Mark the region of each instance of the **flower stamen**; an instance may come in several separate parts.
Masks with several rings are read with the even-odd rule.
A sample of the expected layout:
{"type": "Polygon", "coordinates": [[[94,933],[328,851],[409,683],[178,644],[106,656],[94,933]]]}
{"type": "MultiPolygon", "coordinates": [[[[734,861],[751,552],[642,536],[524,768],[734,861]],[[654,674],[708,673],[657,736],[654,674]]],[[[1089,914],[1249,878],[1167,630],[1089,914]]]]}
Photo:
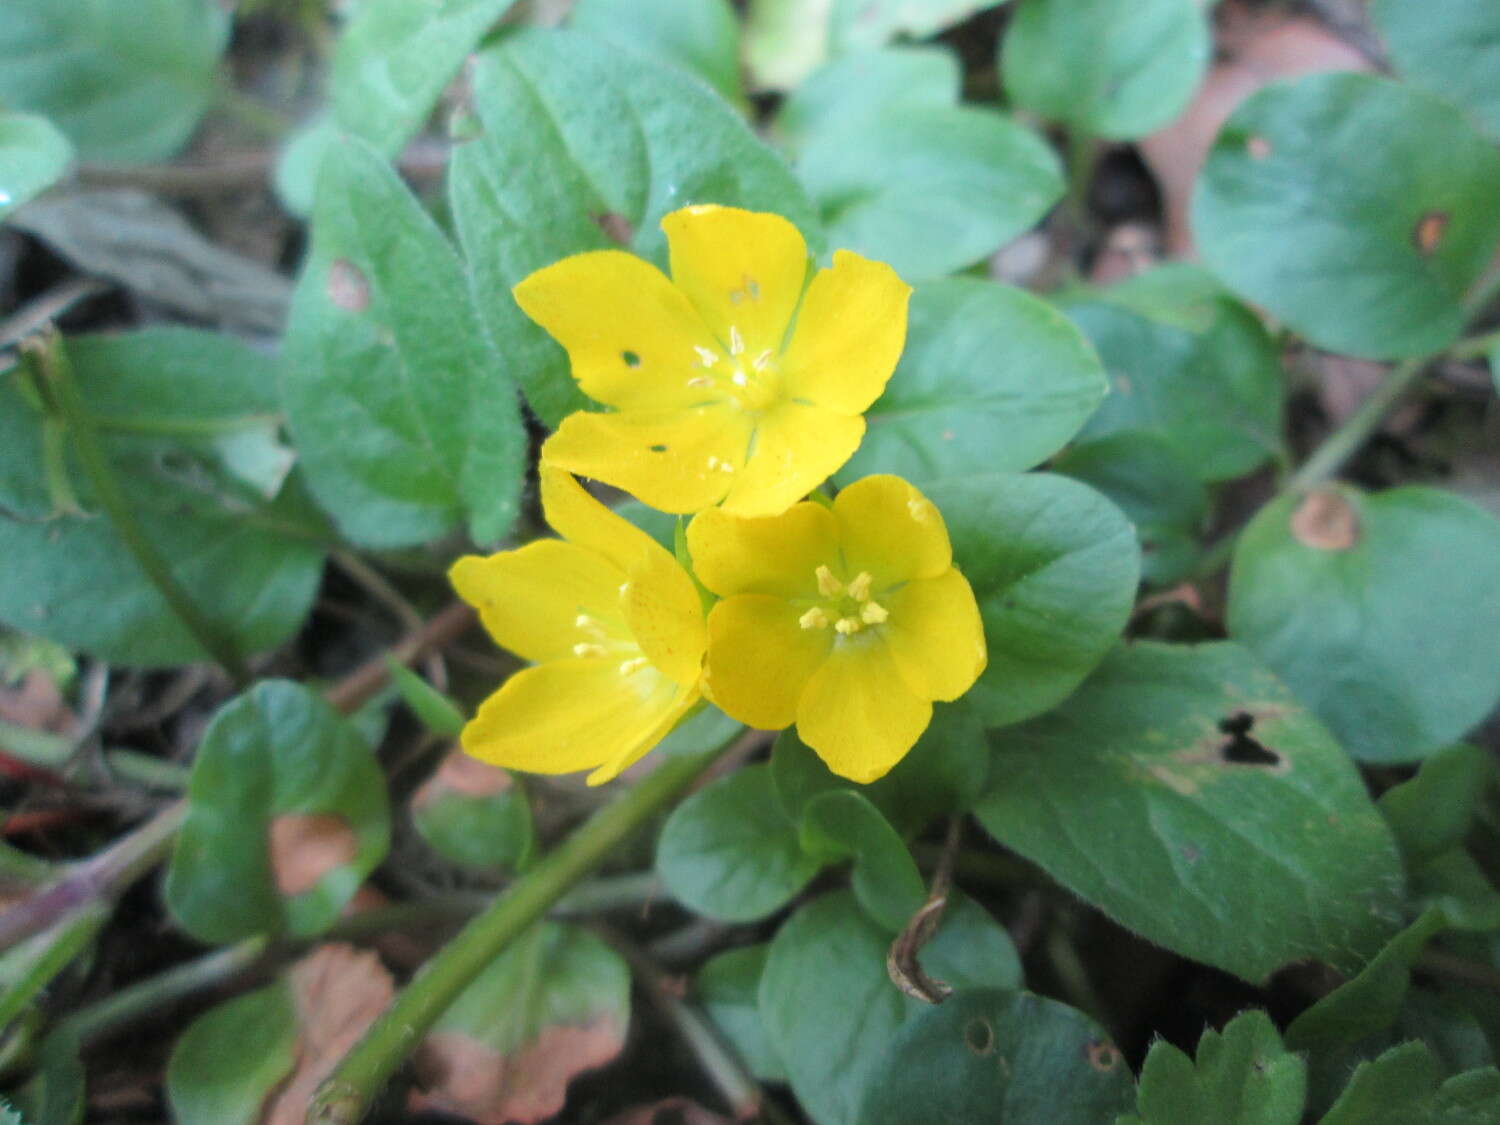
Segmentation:
{"type": "Polygon", "coordinates": [[[884,623],[889,618],[889,612],[877,602],[868,601],[861,607],[860,618],[865,624],[876,625],[884,623]]]}
{"type": "Polygon", "coordinates": [[[848,584],[847,591],[849,596],[860,602],[865,602],[869,600],[873,578],[868,572],[861,572],[848,584]]]}
{"type": "Polygon", "coordinates": [[[842,582],[834,576],[828,566],[822,564],[816,568],[815,574],[819,591],[824,597],[835,597],[842,593],[844,589],[842,582]]]}
{"type": "Polygon", "coordinates": [[[604,645],[596,643],[580,642],[572,645],[572,651],[575,657],[582,658],[605,656],[607,651],[604,645]]]}
{"type": "Polygon", "coordinates": [[[813,607],[805,612],[799,619],[799,625],[805,630],[809,630],[826,628],[830,624],[827,612],[822,607],[813,607]]]}
{"type": "Polygon", "coordinates": [[[834,628],[840,635],[849,636],[859,632],[863,629],[864,625],[859,619],[851,616],[842,618],[835,623],[834,628]]]}
{"type": "Polygon", "coordinates": [[[645,656],[640,656],[625,661],[620,664],[618,670],[619,674],[623,676],[628,676],[648,666],[650,662],[645,656]]]}
{"type": "Polygon", "coordinates": [[[729,351],[731,356],[737,356],[743,354],[745,350],[745,346],[743,338],[736,326],[730,326],[729,331],[729,351]]]}

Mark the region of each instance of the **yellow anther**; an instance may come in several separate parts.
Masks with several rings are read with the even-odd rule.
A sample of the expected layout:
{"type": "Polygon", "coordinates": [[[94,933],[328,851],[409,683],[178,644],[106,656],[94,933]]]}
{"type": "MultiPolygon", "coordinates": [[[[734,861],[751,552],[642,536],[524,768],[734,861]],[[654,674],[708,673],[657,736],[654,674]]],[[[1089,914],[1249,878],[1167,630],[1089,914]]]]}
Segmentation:
{"type": "Polygon", "coordinates": [[[872,576],[867,572],[860,572],[848,585],[847,589],[849,596],[860,602],[866,602],[870,597],[872,582],[872,576]]]}
{"type": "Polygon", "coordinates": [[[821,565],[816,568],[815,574],[819,591],[824,597],[833,597],[842,593],[844,588],[842,583],[832,573],[826,565],[821,565]]]}
{"type": "Polygon", "coordinates": [[[687,380],[687,386],[694,388],[706,388],[713,386],[713,380],[706,376],[696,376],[687,380]]]}
{"type": "Polygon", "coordinates": [[[769,349],[766,349],[756,356],[753,362],[753,367],[757,372],[762,371],[770,364],[773,352],[769,349]]]}
{"type": "Polygon", "coordinates": [[[806,630],[826,628],[829,623],[829,616],[822,607],[813,607],[805,612],[799,619],[799,625],[806,630]]]}
{"type": "Polygon", "coordinates": [[[729,328],[729,351],[732,356],[736,356],[742,354],[745,349],[744,341],[736,325],[729,328]]]}
{"type": "Polygon", "coordinates": [[[837,632],[842,635],[847,636],[854,634],[862,630],[864,626],[860,620],[854,617],[845,617],[840,619],[835,623],[834,627],[837,632]]]}
{"type": "Polygon", "coordinates": [[[649,664],[649,660],[645,656],[641,656],[624,661],[620,664],[618,670],[620,675],[624,676],[628,676],[645,667],[649,664]]]}
{"type": "Polygon", "coordinates": [[[860,616],[863,622],[870,625],[877,625],[885,622],[889,616],[888,611],[878,603],[873,601],[868,601],[861,607],[860,616]]]}
{"type": "Polygon", "coordinates": [[[606,655],[606,649],[602,644],[581,642],[572,645],[572,652],[578,658],[599,657],[606,655]]]}
{"type": "Polygon", "coordinates": [[[717,362],[719,357],[713,350],[699,345],[694,345],[694,349],[699,359],[701,366],[708,368],[713,367],[717,362]]]}
{"type": "Polygon", "coordinates": [[[591,636],[601,638],[605,636],[605,632],[602,626],[598,621],[587,614],[578,614],[575,619],[575,627],[591,636]]]}

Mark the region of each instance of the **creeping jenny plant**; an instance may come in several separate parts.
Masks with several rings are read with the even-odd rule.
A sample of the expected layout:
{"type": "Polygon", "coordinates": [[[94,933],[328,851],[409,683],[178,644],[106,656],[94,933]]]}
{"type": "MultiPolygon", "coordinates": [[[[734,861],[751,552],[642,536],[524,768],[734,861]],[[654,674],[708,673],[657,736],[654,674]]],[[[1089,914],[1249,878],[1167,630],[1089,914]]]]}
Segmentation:
{"type": "Polygon", "coordinates": [[[514,289],[520,307],[564,346],[580,389],[613,411],[570,414],[542,449],[545,462],[620,487],[663,512],[691,513],[721,502],[729,512],[749,516],[774,516],[802,498],[850,459],[865,433],[863,413],[881,394],[903,349],[909,288],[888,266],[842,250],[810,279],[807,244],[794,226],[779,215],[706,205],[683,208],[664,217],[672,277],[626,252],[611,250],[572,255],[529,276],[514,289]]]}

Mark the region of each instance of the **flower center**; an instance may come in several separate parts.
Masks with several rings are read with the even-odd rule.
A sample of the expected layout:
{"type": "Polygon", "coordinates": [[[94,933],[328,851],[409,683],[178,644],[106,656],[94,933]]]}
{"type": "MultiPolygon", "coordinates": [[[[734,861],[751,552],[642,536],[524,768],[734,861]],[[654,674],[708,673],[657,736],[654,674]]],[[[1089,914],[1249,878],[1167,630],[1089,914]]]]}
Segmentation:
{"type": "Polygon", "coordinates": [[[847,637],[885,623],[889,616],[888,611],[871,597],[872,577],[868,572],[861,572],[846,584],[836,577],[826,565],[820,565],[815,572],[819,592],[824,600],[805,611],[799,619],[801,628],[811,630],[832,627],[839,635],[847,637]]]}
{"type": "Polygon", "coordinates": [[[581,659],[586,658],[612,657],[619,660],[618,672],[621,676],[630,676],[651,666],[649,662],[633,639],[626,639],[611,633],[599,619],[581,612],[574,620],[576,635],[580,638],[570,647],[574,656],[581,659]]]}
{"type": "Polygon", "coordinates": [[[753,356],[749,355],[742,335],[737,326],[730,325],[727,355],[713,348],[695,346],[693,365],[696,373],[686,381],[690,388],[718,391],[733,407],[749,412],[758,412],[774,404],[781,396],[781,377],[775,354],[769,349],[762,350],[753,356]]]}

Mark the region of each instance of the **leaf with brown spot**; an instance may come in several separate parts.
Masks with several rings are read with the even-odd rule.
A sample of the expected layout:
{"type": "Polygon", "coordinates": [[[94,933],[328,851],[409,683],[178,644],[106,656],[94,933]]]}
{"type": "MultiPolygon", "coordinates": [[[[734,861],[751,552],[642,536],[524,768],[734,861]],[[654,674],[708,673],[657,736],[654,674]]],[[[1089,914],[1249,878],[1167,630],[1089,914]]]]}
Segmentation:
{"type": "Polygon", "coordinates": [[[328,266],[326,286],[329,299],[337,307],[346,311],[361,312],[368,308],[370,301],[370,289],[368,279],[360,269],[347,259],[340,258],[335,260],[328,266]]]}
{"type": "Polygon", "coordinates": [[[302,894],[312,889],[332,870],[352,862],[358,854],[358,841],[346,821],[335,814],[320,813],[316,814],[287,814],[271,819],[268,831],[268,845],[273,878],[278,892],[286,897],[302,894]]]}
{"type": "Polygon", "coordinates": [[[425,841],[444,858],[466,867],[481,869],[509,868],[516,871],[525,865],[535,849],[535,836],[530,805],[526,791],[507,770],[482,762],[457,749],[449,753],[431,777],[419,787],[412,799],[411,807],[414,824],[425,841]]]}
{"type": "Polygon", "coordinates": [[[1318,489],[1308,494],[1298,505],[1291,515],[1290,526],[1293,536],[1302,544],[1317,550],[1340,551],[1351,549],[1357,542],[1359,535],[1358,515],[1353,505],[1337,489],[1318,489]]]}
{"type": "Polygon", "coordinates": [[[543,922],[494,960],[443,1015],[418,1050],[414,1061],[422,1090],[411,1097],[414,1110],[452,1112],[484,1125],[530,1125],[556,1115],[565,1106],[568,1084],[576,1075],[609,1062],[622,1050],[629,1023],[629,971],[619,956],[584,929],[543,922]]]}

